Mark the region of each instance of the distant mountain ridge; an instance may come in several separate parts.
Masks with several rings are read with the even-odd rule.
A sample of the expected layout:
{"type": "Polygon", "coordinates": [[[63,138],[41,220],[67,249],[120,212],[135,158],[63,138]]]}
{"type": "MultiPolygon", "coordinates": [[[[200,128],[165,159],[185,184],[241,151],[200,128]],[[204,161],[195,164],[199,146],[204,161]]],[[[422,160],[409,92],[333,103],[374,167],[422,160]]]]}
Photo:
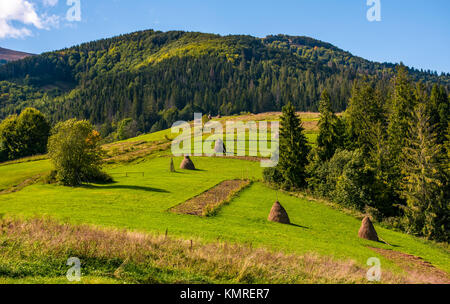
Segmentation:
{"type": "Polygon", "coordinates": [[[16,51],[0,47],[0,62],[2,61],[5,63],[10,61],[14,61],[23,59],[30,56],[34,56],[34,54],[27,53],[18,51],[16,51]]]}

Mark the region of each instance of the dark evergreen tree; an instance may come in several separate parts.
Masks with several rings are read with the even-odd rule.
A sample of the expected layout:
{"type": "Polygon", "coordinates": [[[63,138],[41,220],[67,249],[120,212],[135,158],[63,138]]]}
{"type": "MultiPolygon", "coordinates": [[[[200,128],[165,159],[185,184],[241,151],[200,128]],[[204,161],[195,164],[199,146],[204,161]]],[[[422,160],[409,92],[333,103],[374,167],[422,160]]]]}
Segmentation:
{"type": "Polygon", "coordinates": [[[407,229],[412,233],[418,234],[429,238],[448,241],[450,234],[450,220],[448,179],[445,175],[440,152],[441,147],[437,142],[437,137],[433,132],[429,122],[424,104],[419,104],[415,110],[410,125],[405,147],[403,149],[403,155],[402,170],[405,177],[402,181],[402,193],[407,203],[405,210],[405,214],[407,221],[407,229]]]}
{"type": "Polygon", "coordinates": [[[437,137],[437,141],[439,144],[443,144],[445,140],[445,136],[448,123],[450,120],[450,101],[446,91],[443,86],[439,86],[435,84],[431,91],[430,101],[431,102],[427,103],[428,107],[428,111],[430,118],[430,124],[435,126],[435,130],[437,137]]]}
{"type": "Polygon", "coordinates": [[[319,157],[321,161],[329,160],[334,154],[337,149],[342,146],[342,136],[343,138],[341,123],[339,119],[332,110],[331,100],[327,90],[325,89],[322,94],[321,99],[319,103],[320,119],[318,124],[319,126],[319,132],[317,140],[317,152],[319,157]]]}
{"type": "Polygon", "coordinates": [[[377,124],[381,123],[383,127],[386,119],[386,112],[384,108],[383,102],[378,91],[374,88],[367,78],[355,81],[352,91],[352,94],[346,114],[345,120],[347,127],[347,148],[352,149],[358,148],[362,150],[363,154],[368,155],[375,145],[374,138],[377,131],[377,124]]]}
{"type": "Polygon", "coordinates": [[[405,66],[401,65],[398,70],[397,75],[394,79],[394,91],[390,103],[390,115],[388,121],[388,130],[387,128],[389,154],[388,159],[390,168],[388,173],[390,186],[396,191],[400,191],[399,187],[402,177],[400,165],[403,157],[402,150],[406,145],[406,140],[410,125],[416,101],[412,84],[405,66]]]}
{"type": "Polygon", "coordinates": [[[283,187],[288,189],[291,188],[303,188],[306,184],[306,173],[305,168],[308,162],[307,158],[310,151],[301,121],[296,114],[294,106],[290,103],[284,107],[280,119],[279,152],[279,160],[278,167],[283,177],[283,187]]]}
{"type": "Polygon", "coordinates": [[[402,149],[405,145],[406,141],[406,135],[409,130],[409,124],[416,101],[413,91],[412,84],[405,66],[401,65],[398,69],[397,75],[394,79],[394,92],[391,100],[390,107],[391,113],[389,119],[388,133],[389,137],[391,157],[394,160],[398,161],[402,151],[402,149]]]}

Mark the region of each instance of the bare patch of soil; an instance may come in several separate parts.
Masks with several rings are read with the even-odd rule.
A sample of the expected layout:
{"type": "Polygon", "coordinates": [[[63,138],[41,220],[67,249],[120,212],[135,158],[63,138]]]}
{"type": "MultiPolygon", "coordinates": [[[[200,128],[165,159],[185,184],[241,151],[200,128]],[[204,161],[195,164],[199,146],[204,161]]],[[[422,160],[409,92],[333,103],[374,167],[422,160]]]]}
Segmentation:
{"type": "Polygon", "coordinates": [[[386,258],[392,261],[408,273],[407,279],[411,281],[411,283],[430,284],[450,284],[450,279],[449,275],[445,272],[437,268],[430,263],[418,257],[397,251],[370,247],[374,251],[382,255],[386,258]]]}
{"type": "Polygon", "coordinates": [[[232,196],[251,183],[247,180],[228,180],[222,182],[214,187],[191,199],[190,199],[183,203],[172,208],[170,211],[177,213],[184,214],[194,215],[199,216],[205,216],[207,215],[229,200],[232,196]]]}

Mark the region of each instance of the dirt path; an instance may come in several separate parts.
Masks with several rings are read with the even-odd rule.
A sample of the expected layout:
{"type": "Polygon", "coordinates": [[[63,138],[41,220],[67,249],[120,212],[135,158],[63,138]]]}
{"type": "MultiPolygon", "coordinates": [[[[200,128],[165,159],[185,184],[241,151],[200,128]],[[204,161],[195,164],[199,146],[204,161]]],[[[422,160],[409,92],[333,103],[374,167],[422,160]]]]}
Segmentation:
{"type": "Polygon", "coordinates": [[[44,174],[39,174],[32,177],[26,179],[19,184],[11,187],[2,191],[0,191],[0,195],[3,194],[8,194],[20,191],[21,190],[26,187],[34,184],[37,183],[44,174]]]}
{"type": "Polygon", "coordinates": [[[170,209],[171,212],[201,216],[204,216],[216,209],[223,204],[229,200],[233,195],[241,190],[245,187],[251,183],[247,180],[228,180],[222,182],[214,187],[193,198],[190,199],[185,202],[170,209]]]}
{"type": "Polygon", "coordinates": [[[374,251],[382,255],[386,258],[392,261],[408,273],[407,279],[414,283],[437,284],[450,284],[450,276],[445,272],[435,267],[430,263],[426,261],[419,257],[396,251],[377,248],[369,247],[374,251]]]}

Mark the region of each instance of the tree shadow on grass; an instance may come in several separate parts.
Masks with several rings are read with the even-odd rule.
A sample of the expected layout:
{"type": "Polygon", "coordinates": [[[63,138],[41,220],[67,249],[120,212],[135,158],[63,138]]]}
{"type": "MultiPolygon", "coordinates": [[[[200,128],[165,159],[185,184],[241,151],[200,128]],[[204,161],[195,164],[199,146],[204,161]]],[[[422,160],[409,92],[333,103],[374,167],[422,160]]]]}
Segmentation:
{"type": "Polygon", "coordinates": [[[130,185],[109,185],[105,186],[87,185],[83,185],[82,188],[93,189],[120,189],[133,190],[150,192],[169,193],[171,193],[170,192],[164,189],[155,188],[142,186],[130,185]]]}

